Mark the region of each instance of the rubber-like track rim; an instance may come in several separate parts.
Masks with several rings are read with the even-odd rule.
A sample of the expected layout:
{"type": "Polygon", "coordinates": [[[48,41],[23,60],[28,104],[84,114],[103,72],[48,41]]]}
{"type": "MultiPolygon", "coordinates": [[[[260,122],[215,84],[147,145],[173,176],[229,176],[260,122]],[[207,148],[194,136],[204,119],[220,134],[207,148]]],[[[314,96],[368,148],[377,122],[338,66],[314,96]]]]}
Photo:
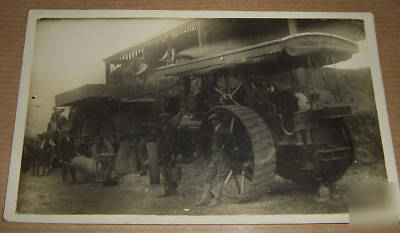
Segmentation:
{"type": "Polygon", "coordinates": [[[258,197],[268,191],[269,185],[274,178],[276,169],[276,149],[270,130],[258,113],[248,107],[237,105],[225,105],[216,107],[209,112],[204,119],[205,121],[209,115],[215,112],[225,111],[233,115],[241,121],[246,130],[252,145],[251,146],[254,158],[254,167],[253,180],[251,181],[247,180],[246,188],[242,194],[231,195],[224,192],[224,195],[233,198],[239,199],[242,201],[258,197]]]}

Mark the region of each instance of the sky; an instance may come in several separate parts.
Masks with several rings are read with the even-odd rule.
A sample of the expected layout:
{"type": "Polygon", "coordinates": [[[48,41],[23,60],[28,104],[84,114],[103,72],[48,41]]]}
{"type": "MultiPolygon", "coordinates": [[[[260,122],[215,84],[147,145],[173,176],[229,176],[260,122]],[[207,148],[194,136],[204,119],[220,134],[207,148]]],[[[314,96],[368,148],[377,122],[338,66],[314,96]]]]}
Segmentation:
{"type": "Polygon", "coordinates": [[[342,69],[348,69],[355,68],[368,67],[370,66],[369,62],[370,60],[368,55],[367,42],[364,40],[357,42],[357,44],[359,48],[359,53],[353,54],[352,58],[348,60],[337,63],[334,65],[330,65],[330,67],[332,67],[342,69]]]}
{"type": "Polygon", "coordinates": [[[33,62],[31,73],[31,77],[30,96],[35,96],[35,99],[30,98],[28,106],[27,128],[26,133],[30,135],[35,135],[46,130],[47,124],[51,115],[52,109],[55,105],[55,95],[75,88],[88,83],[95,84],[105,82],[105,66],[103,59],[134,45],[173,28],[182,23],[184,20],[167,19],[160,20],[154,19],[89,19],[83,20],[71,19],[42,20],[37,25],[35,39],[33,62]]]}
{"type": "MultiPolygon", "coordinates": [[[[35,135],[45,131],[55,102],[55,95],[78,87],[87,83],[93,84],[105,82],[105,67],[103,59],[125,49],[171,29],[183,23],[185,20],[171,19],[73,19],[39,20],[36,29],[33,62],[31,73],[30,95],[37,98],[29,100],[26,133],[30,135],[35,135]]],[[[336,64],[335,68],[356,68],[369,66],[366,62],[365,43],[360,41],[360,54],[355,54],[352,59],[336,64]]]]}

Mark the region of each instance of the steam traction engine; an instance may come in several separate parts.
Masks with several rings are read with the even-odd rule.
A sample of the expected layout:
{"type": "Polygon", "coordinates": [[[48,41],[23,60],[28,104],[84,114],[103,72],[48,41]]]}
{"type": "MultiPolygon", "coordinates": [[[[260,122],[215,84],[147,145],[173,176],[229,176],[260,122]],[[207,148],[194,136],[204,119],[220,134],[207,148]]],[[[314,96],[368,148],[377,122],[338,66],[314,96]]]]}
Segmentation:
{"type": "MultiPolygon", "coordinates": [[[[196,150],[199,155],[210,156],[212,140],[209,136],[213,129],[208,118],[212,113],[222,116],[223,122],[233,133],[234,139],[228,147],[234,165],[225,180],[224,195],[241,199],[248,199],[265,192],[276,174],[296,182],[316,185],[333,183],[340,179],[353,160],[353,147],[350,134],[344,122],[344,118],[352,115],[350,106],[342,103],[339,88],[326,88],[323,81],[332,82],[336,77],[316,76],[314,71],[350,58],[359,49],[355,43],[341,36],[323,33],[310,33],[306,31],[316,22],[285,20],[248,20],[216,19],[191,21],[165,34],[105,59],[108,83],[91,92],[93,98],[107,100],[113,99],[125,106],[151,101],[155,105],[158,112],[167,112],[172,115],[177,114],[181,105],[189,112],[180,118],[179,130],[188,136],[189,143],[180,143],[193,148],[181,148],[183,155],[192,154],[196,150]]],[[[65,95],[58,97],[60,105],[67,105],[72,102],[77,103],[89,98],[87,93],[84,98],[72,97],[75,101],[64,101],[65,95]]]]}
{"type": "Polygon", "coordinates": [[[224,195],[245,199],[266,191],[275,174],[298,182],[318,185],[324,183],[333,183],[341,177],[353,160],[353,148],[350,135],[343,121],[344,117],[351,116],[350,106],[337,103],[333,93],[326,90],[316,90],[313,83],[318,77],[313,77],[313,69],[327,65],[350,57],[358,48],[354,43],[344,38],[326,34],[306,33],[286,37],[268,42],[246,47],[160,68],[156,71],[158,75],[171,75],[180,77],[185,82],[190,82],[187,88],[200,85],[198,93],[193,93],[193,88],[187,93],[188,110],[195,114],[208,107],[201,105],[207,102],[209,111],[204,112],[199,130],[199,150],[201,155],[210,155],[211,141],[210,136],[212,128],[207,116],[214,113],[221,115],[226,125],[235,135],[234,142],[229,146],[234,166],[225,181],[224,195]],[[196,102],[199,108],[192,108],[190,102],[196,102]]]}

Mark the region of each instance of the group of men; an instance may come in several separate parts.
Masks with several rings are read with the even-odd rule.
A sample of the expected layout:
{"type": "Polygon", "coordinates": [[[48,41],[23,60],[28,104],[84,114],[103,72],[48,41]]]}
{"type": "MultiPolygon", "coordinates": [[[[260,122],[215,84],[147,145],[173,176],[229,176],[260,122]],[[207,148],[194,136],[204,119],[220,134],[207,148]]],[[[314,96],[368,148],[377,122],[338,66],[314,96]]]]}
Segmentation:
{"type": "Polygon", "coordinates": [[[69,167],[69,163],[74,153],[74,147],[69,137],[61,137],[57,140],[57,144],[47,133],[38,134],[39,140],[33,140],[29,143],[25,142],[23,153],[23,163],[27,163],[31,168],[31,176],[48,176],[50,173],[53,167],[58,166],[62,167],[62,177],[65,182],[67,179],[67,172],[70,171],[72,178],[74,183],[76,179],[75,173],[73,169],[69,167]]]}
{"type": "MultiPolygon", "coordinates": [[[[77,182],[74,168],[70,166],[72,158],[79,152],[76,148],[72,137],[67,131],[63,131],[61,126],[69,120],[60,115],[61,112],[55,109],[52,115],[48,132],[41,134],[40,137],[41,141],[40,146],[33,155],[32,170],[32,175],[48,175],[50,171],[50,165],[53,159],[58,161],[59,165],[62,169],[62,180],[67,182],[67,175],[70,174],[73,183],[77,182]],[[53,136],[57,133],[57,137],[53,136]],[[39,168],[42,167],[41,172],[39,168]]],[[[225,146],[229,144],[232,134],[225,125],[221,116],[214,113],[208,118],[214,128],[211,136],[213,140],[211,161],[209,163],[205,177],[203,191],[200,200],[195,204],[199,206],[206,205],[213,206],[221,203],[222,191],[223,193],[224,180],[230,170],[231,162],[225,146]],[[213,189],[212,184],[217,184],[214,188],[215,192],[210,191],[213,189]]],[[[162,127],[158,137],[158,148],[161,165],[161,174],[163,182],[164,193],[157,197],[164,197],[177,195],[177,191],[179,179],[179,166],[177,162],[178,153],[181,142],[179,139],[179,123],[183,117],[187,114],[187,110],[182,106],[180,110],[176,115],[172,116],[166,113],[160,115],[162,127]]]]}
{"type": "Polygon", "coordinates": [[[53,160],[53,152],[50,145],[44,140],[44,134],[39,134],[39,140],[35,138],[35,139],[27,137],[24,141],[23,153],[22,160],[22,172],[26,172],[31,168],[31,176],[45,176],[49,175],[51,168],[53,160]]]}
{"type": "Polygon", "coordinates": [[[52,167],[58,165],[58,158],[61,150],[58,150],[57,144],[58,132],[60,131],[55,128],[60,126],[66,122],[66,118],[61,115],[62,111],[53,107],[53,112],[46,132],[41,133],[37,135],[37,138],[29,138],[28,135],[24,142],[23,155],[23,162],[26,171],[30,166],[32,176],[48,176],[51,171],[52,167]]]}

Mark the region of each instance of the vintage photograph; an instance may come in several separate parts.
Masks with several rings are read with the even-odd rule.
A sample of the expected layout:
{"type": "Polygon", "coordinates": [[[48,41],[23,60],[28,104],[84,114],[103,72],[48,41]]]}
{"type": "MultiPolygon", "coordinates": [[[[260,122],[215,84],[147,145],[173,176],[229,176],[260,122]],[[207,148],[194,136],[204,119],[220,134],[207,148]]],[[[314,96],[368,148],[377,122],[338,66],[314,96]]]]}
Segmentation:
{"type": "MultiPolygon", "coordinates": [[[[14,163],[9,171],[17,172],[15,216],[88,216],[93,215],[116,216],[217,216],[329,216],[348,216],[354,198],[351,194],[355,185],[366,183],[389,184],[385,157],[395,155],[384,153],[377,107],[375,80],[370,66],[378,63],[378,58],[366,32],[367,22],[361,17],[257,17],[235,18],[233,14],[228,17],[136,17],[121,18],[43,17],[33,22],[32,51],[28,80],[20,80],[26,89],[26,106],[18,106],[24,114],[23,137],[13,139],[22,149],[13,149],[14,163]]],[[[181,223],[178,217],[170,223],[181,223]]]]}

